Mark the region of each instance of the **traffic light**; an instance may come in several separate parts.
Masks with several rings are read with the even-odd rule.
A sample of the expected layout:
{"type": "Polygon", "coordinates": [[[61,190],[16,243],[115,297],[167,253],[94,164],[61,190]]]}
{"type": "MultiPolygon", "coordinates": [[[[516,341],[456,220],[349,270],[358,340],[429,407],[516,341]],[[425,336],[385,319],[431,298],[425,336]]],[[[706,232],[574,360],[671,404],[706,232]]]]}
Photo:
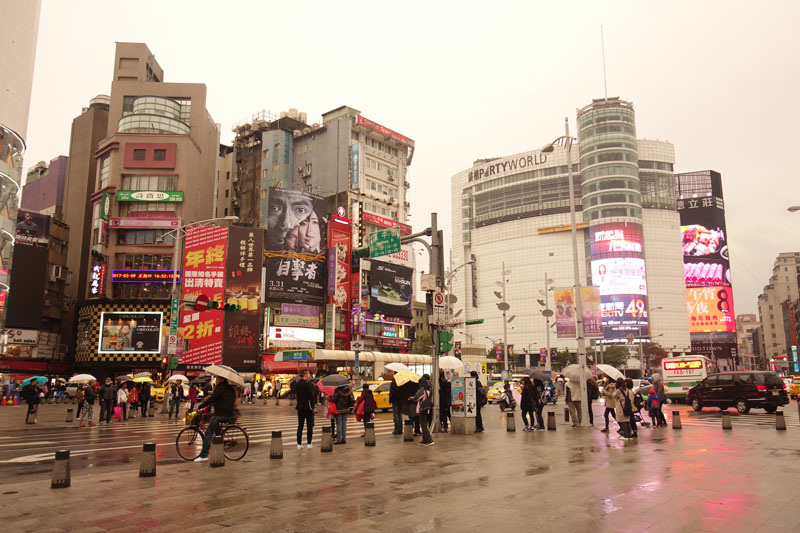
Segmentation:
{"type": "Polygon", "coordinates": [[[219,302],[213,301],[208,301],[208,309],[220,309],[224,311],[239,311],[242,309],[241,305],[235,304],[229,304],[227,303],[223,304],[219,302]]]}
{"type": "Polygon", "coordinates": [[[163,357],[161,361],[162,367],[165,368],[167,367],[168,358],[167,357],[163,357]]]}
{"type": "Polygon", "coordinates": [[[443,330],[439,332],[438,345],[438,353],[441,354],[449,352],[453,347],[452,339],[453,339],[454,334],[443,330]]]}

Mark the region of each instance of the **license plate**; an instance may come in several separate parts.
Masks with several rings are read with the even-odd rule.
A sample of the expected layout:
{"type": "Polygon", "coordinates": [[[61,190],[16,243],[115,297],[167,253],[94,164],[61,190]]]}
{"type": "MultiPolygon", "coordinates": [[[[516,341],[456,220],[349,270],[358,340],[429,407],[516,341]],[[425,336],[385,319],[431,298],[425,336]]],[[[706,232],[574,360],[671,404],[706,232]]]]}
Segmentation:
{"type": "Polygon", "coordinates": [[[772,391],[772,395],[775,396],[779,395],[779,391],[772,391]]]}

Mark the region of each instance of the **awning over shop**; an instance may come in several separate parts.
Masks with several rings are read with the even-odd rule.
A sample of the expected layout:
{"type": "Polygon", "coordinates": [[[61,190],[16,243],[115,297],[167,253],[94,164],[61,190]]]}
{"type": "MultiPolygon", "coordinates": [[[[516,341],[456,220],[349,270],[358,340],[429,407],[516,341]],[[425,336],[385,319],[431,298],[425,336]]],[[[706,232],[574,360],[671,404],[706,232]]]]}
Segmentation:
{"type": "Polygon", "coordinates": [[[316,364],[312,362],[292,360],[293,361],[284,361],[281,359],[277,359],[278,354],[264,354],[262,357],[262,372],[296,372],[300,369],[316,370],[316,364]]]}
{"type": "MultiPolygon", "coordinates": [[[[366,351],[359,352],[359,363],[376,362],[386,363],[393,362],[399,362],[407,364],[432,364],[432,359],[431,355],[419,354],[410,354],[366,351]]],[[[355,361],[355,351],[335,350],[315,349],[313,352],[313,361],[355,361]]],[[[275,354],[275,362],[279,362],[283,361],[283,352],[279,352],[275,354]]],[[[296,369],[296,360],[294,363],[296,369]]]]}

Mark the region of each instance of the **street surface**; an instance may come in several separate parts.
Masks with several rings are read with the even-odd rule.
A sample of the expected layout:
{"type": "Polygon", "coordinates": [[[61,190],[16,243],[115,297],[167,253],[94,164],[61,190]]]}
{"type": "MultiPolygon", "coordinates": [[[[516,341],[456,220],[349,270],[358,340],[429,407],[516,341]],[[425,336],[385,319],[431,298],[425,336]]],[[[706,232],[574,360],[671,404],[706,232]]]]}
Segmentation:
{"type": "Polygon", "coordinates": [[[67,405],[41,405],[38,425],[24,425],[25,407],[0,406],[0,501],[4,531],[137,531],[149,528],[165,531],[251,530],[261,524],[277,531],[459,531],[497,527],[531,531],[800,531],[798,484],[800,477],[800,421],[795,401],[784,408],[788,431],[775,431],[774,417],[756,409],[746,416],[730,411],[734,430],[722,431],[719,409],[707,409],[698,414],[684,406],[665,406],[668,421],[673,410],[680,410],[684,430],[640,428],[638,441],[621,441],[615,431],[602,434],[602,405],[594,402],[595,428],[572,428],[563,420],[564,403],[556,405],[557,431],[523,432],[518,411],[515,434],[505,431],[505,417],[496,405],[484,408],[485,433],[471,436],[439,434],[433,447],[419,446],[392,435],[391,413],[376,416],[377,447],[363,447],[362,426],[350,418],[347,444],[323,455],[319,448],[321,426],[330,422],[318,414],[313,450],[295,449],[296,413],[284,399],[281,406],[243,405],[241,422],[250,436],[251,449],[243,460],[217,468],[182,461],[175,451],[174,438],[184,425],[161,415],[88,428],[64,423],[67,405]],[[53,453],[60,448],[71,450],[72,487],[50,489],[53,453]],[[144,442],[157,442],[157,477],[138,478],[141,449],[144,442]],[[271,432],[283,430],[284,459],[269,460],[271,432]]]}

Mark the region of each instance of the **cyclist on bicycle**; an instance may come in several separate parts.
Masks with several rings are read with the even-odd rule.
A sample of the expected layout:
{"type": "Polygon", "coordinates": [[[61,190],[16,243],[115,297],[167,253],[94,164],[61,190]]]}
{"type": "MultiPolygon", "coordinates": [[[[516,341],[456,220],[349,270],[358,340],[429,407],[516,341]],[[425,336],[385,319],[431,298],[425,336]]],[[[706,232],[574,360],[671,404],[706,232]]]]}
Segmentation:
{"type": "Polygon", "coordinates": [[[199,457],[195,458],[195,462],[207,461],[212,439],[222,423],[233,421],[235,414],[236,391],[228,382],[225,378],[217,377],[217,383],[212,394],[203,400],[203,402],[197,407],[198,411],[207,406],[214,405],[214,411],[204,435],[203,446],[199,457]]]}

